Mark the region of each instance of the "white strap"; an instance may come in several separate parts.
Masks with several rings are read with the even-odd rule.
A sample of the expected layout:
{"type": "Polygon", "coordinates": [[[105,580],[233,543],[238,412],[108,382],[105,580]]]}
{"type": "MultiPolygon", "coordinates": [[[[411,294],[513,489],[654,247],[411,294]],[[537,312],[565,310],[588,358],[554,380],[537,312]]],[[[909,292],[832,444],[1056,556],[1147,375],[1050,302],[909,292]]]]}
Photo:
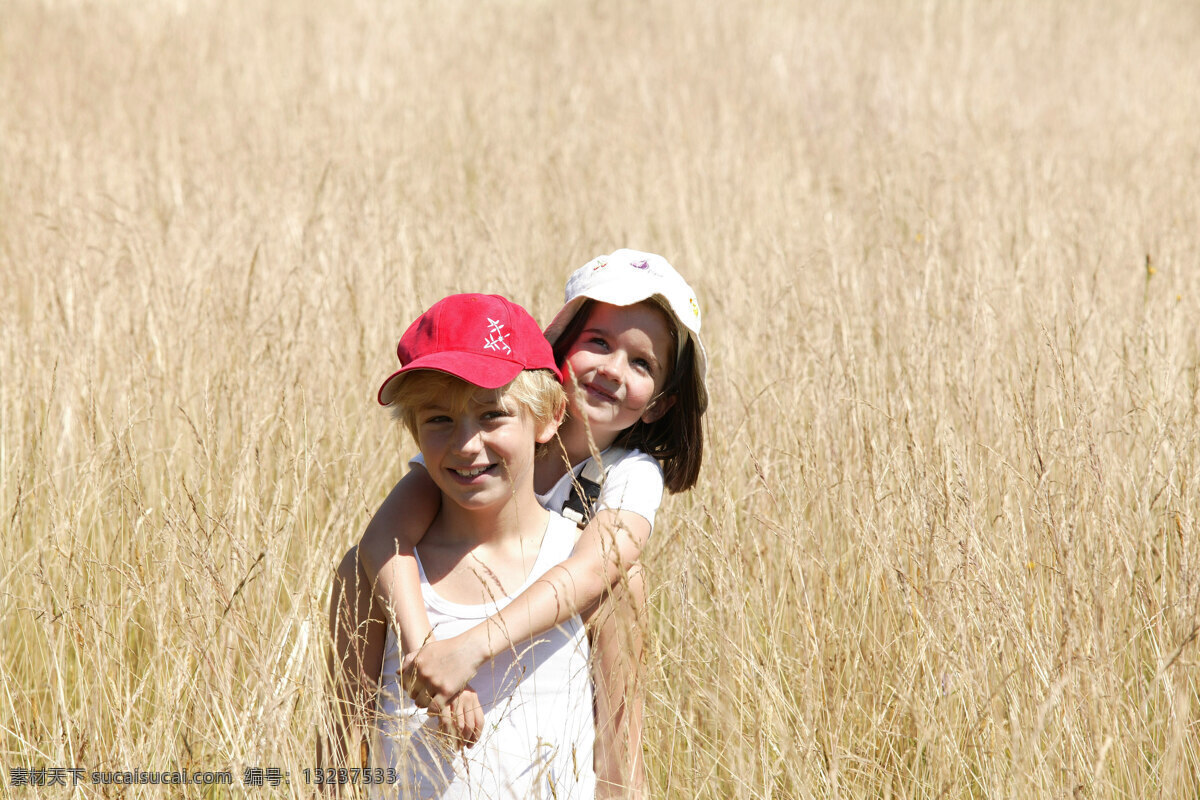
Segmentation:
{"type": "Polygon", "coordinates": [[[628,449],[617,447],[612,447],[600,454],[603,461],[603,467],[594,456],[588,459],[581,473],[581,477],[602,484],[608,469],[613,465],[617,463],[628,453],[628,449]]]}

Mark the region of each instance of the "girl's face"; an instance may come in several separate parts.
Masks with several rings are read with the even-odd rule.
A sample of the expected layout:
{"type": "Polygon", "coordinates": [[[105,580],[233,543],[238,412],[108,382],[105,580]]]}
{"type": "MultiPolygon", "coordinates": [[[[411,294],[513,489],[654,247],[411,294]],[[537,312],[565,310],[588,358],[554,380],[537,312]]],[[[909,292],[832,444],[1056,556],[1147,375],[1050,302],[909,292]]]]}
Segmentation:
{"type": "Polygon", "coordinates": [[[647,302],[625,307],[596,302],[582,331],[567,352],[563,365],[565,376],[570,382],[567,387],[569,409],[572,417],[586,422],[597,439],[611,437],[641,420],[648,423],[657,420],[670,406],[673,399],[658,397],[668,377],[674,345],[669,322],[661,310],[647,302]]]}

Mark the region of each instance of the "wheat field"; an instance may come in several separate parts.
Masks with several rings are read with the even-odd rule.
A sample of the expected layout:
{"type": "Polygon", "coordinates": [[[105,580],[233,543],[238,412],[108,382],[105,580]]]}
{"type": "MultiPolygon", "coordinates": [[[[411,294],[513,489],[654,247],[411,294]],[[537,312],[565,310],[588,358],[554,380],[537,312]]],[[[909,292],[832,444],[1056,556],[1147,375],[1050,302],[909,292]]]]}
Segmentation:
{"type": "Polygon", "coordinates": [[[654,798],[1200,798],[1200,313],[1200,7],[1190,2],[682,2],[423,1],[2,0],[0,25],[0,797],[302,797],[324,711],[325,611],[333,568],[402,470],[413,445],[372,399],[404,326],[424,307],[451,291],[502,292],[548,321],[571,269],[625,245],[664,254],[698,289],[711,365],[705,468],[695,491],[667,499],[645,558],[652,588],[645,753],[654,798]],[[230,770],[234,787],[15,786],[14,770],[230,770]],[[286,770],[290,785],[242,786],[249,767],[286,770]]]}

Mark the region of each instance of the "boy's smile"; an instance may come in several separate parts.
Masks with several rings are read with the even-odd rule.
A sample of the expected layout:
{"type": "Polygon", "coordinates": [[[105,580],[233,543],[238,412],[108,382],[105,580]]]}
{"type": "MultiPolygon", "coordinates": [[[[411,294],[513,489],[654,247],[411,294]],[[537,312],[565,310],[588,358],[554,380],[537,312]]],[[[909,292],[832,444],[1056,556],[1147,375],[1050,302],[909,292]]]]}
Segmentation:
{"type": "Polygon", "coordinates": [[[467,509],[482,509],[509,500],[523,481],[531,481],[535,442],[543,436],[531,414],[525,409],[514,412],[507,410],[491,390],[477,390],[463,402],[450,397],[419,408],[416,413],[417,439],[431,477],[448,498],[467,509]]]}
{"type": "Polygon", "coordinates": [[[467,469],[459,469],[451,468],[451,472],[458,476],[463,482],[468,482],[479,476],[484,472],[495,468],[496,464],[487,464],[479,467],[467,469]]]}

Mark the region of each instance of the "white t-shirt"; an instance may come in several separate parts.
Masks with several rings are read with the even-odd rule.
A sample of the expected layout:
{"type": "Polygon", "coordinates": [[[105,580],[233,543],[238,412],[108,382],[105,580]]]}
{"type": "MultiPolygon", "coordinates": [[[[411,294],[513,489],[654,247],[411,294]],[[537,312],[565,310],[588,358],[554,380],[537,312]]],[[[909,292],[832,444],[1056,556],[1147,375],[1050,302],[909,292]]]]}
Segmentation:
{"type": "MultiPolygon", "coordinates": [[[[607,469],[595,510],[610,509],[634,512],[643,517],[653,526],[656,513],[661,503],[664,487],[663,473],[659,464],[654,458],[638,450],[628,450],[611,466],[605,458],[609,450],[600,452],[601,462],[607,469]]],[[[546,508],[560,512],[569,497],[574,479],[578,477],[592,459],[590,458],[572,468],[570,472],[564,474],[549,492],[537,495],[539,502],[546,508]]]]}
{"type": "MultiPolygon", "coordinates": [[[[436,723],[405,694],[395,674],[402,660],[394,632],[388,631],[378,704],[379,718],[371,753],[372,767],[394,768],[400,779],[396,785],[375,787],[373,798],[443,798],[464,799],[569,798],[576,800],[593,798],[595,790],[593,763],[594,725],[587,636],[579,616],[497,656],[482,666],[470,683],[479,695],[486,721],[481,739],[468,750],[447,752],[436,737],[436,723]]],[[[578,533],[575,525],[553,511],[542,544],[526,582],[510,596],[482,605],[463,605],[444,600],[429,584],[421,567],[421,589],[435,638],[442,639],[461,633],[499,611],[535,580],[570,554],[578,533]]]]}
{"type": "MultiPolygon", "coordinates": [[[[633,512],[643,517],[653,526],[657,510],[661,504],[664,487],[664,481],[661,467],[653,457],[636,449],[627,451],[614,463],[609,465],[604,456],[611,450],[600,451],[601,461],[608,468],[596,506],[596,510],[611,509],[633,512]]],[[[573,467],[571,471],[563,475],[547,493],[537,495],[541,506],[559,513],[569,497],[574,479],[578,477],[592,459],[590,458],[573,467]]],[[[423,456],[419,453],[408,462],[425,466],[423,456]]]]}

